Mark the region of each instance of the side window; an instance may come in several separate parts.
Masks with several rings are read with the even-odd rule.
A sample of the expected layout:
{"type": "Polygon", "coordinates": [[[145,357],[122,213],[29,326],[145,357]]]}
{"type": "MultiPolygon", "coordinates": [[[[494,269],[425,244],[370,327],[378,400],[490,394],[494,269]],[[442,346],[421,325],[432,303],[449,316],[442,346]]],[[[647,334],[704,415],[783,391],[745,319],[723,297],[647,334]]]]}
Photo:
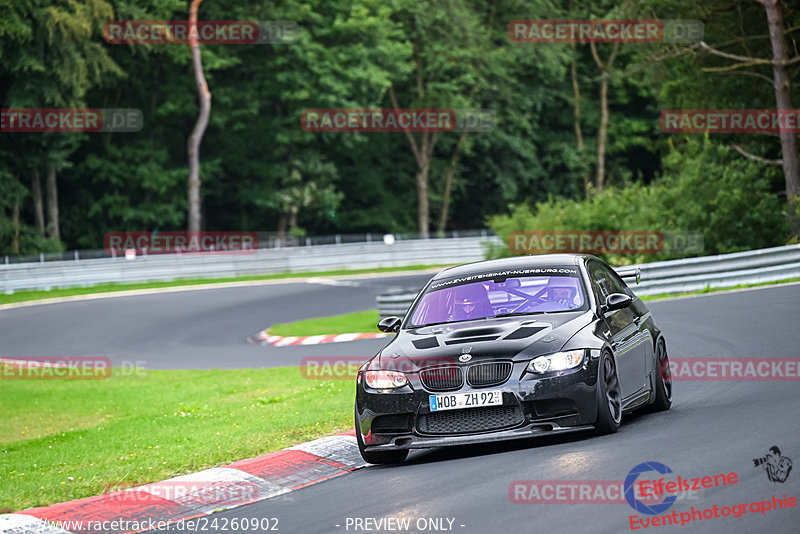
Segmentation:
{"type": "Polygon", "coordinates": [[[627,287],[620,277],[611,269],[604,265],[596,261],[592,261],[588,268],[590,276],[592,288],[599,303],[604,305],[607,295],[614,293],[630,294],[627,287]]]}
{"type": "Polygon", "coordinates": [[[603,270],[607,272],[613,288],[612,292],[617,293],[627,294],[632,296],[627,285],[625,283],[614,270],[604,266],[602,266],[603,270]]]}
{"type": "Polygon", "coordinates": [[[598,270],[601,264],[593,260],[588,266],[589,277],[592,291],[598,304],[604,304],[609,293],[606,281],[606,276],[598,270]]]}

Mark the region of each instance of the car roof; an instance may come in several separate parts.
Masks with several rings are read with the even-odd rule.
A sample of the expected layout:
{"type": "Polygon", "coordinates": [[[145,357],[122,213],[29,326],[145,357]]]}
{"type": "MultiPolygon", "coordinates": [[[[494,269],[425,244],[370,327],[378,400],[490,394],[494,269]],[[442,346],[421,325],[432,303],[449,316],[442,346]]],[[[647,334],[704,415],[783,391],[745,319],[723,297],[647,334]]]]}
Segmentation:
{"type": "Polygon", "coordinates": [[[585,254],[545,254],[541,255],[527,255],[475,262],[445,269],[432,278],[438,280],[454,277],[468,276],[500,270],[507,270],[526,269],[540,267],[550,267],[570,265],[579,265],[581,261],[593,257],[585,254]]]}

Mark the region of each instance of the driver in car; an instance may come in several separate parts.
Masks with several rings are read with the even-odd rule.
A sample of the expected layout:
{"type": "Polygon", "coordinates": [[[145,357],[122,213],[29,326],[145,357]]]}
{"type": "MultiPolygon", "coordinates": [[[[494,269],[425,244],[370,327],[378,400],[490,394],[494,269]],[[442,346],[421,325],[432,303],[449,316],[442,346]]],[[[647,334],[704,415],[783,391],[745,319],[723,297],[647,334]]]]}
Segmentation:
{"type": "MultiPolygon", "coordinates": [[[[577,289],[567,285],[560,285],[556,286],[553,286],[548,289],[547,302],[558,305],[558,309],[564,310],[567,309],[572,309],[578,307],[574,302],[575,296],[577,293],[577,289]]],[[[563,281],[559,283],[564,283],[563,281]]]]}
{"type": "Polygon", "coordinates": [[[563,287],[557,287],[552,289],[552,300],[559,304],[566,305],[570,304],[570,292],[569,288],[563,287]]]}
{"type": "Polygon", "coordinates": [[[490,317],[494,314],[486,289],[479,283],[456,287],[453,312],[449,320],[458,321],[490,317]]]}

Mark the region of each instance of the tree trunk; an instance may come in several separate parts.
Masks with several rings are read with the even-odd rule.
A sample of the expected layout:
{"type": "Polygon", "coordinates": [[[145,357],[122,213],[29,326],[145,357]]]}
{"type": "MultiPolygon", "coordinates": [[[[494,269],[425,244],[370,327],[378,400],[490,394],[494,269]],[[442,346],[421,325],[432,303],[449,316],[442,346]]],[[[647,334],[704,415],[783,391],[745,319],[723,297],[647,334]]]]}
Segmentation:
{"type": "MultiPolygon", "coordinates": [[[[584,198],[588,199],[590,194],[589,170],[589,166],[586,160],[586,155],[580,119],[581,114],[580,105],[580,88],[577,75],[577,44],[573,41],[571,45],[573,56],[571,64],[571,76],[573,91],[573,122],[576,138],[576,142],[582,169],[581,169],[584,198]]],[[[569,13],[572,14],[574,8],[573,1],[570,0],[568,4],[569,13]]]]}
{"type": "Polygon", "coordinates": [[[601,105],[601,113],[597,144],[597,164],[595,186],[598,193],[602,192],[605,180],[605,168],[606,146],[608,122],[608,103],[607,99],[608,81],[608,72],[604,71],[601,75],[600,97],[601,105]]]}
{"type": "Polygon", "coordinates": [[[277,239],[282,247],[285,244],[288,219],[288,215],[286,211],[282,211],[279,216],[277,231],[277,239]]]}
{"type": "MultiPolygon", "coordinates": [[[[792,108],[791,95],[791,81],[786,64],[788,57],[787,48],[783,33],[783,25],[781,8],[778,0],[762,0],[765,7],[773,55],[773,76],[776,101],[776,107],[779,114],[783,111],[788,114],[792,108]]],[[[780,133],[782,153],[782,164],[785,177],[788,215],[792,236],[800,237],[800,223],[797,212],[798,192],[798,184],[800,180],[800,166],[798,162],[798,146],[796,134],[790,131],[785,131],[780,133]]]]}
{"type": "Polygon", "coordinates": [[[196,31],[191,31],[197,29],[198,9],[203,0],[192,0],[190,11],[190,42],[194,74],[200,106],[200,112],[192,133],[187,142],[187,148],[189,164],[189,173],[187,189],[188,203],[188,231],[193,232],[199,232],[201,225],[201,202],[200,191],[201,183],[199,173],[199,151],[202,138],[208,124],[211,106],[211,95],[203,71],[201,53],[196,31]]]}
{"type": "Polygon", "coordinates": [[[33,200],[34,215],[36,228],[39,234],[43,236],[45,235],[45,225],[40,177],[38,169],[34,169],[32,173],[31,182],[31,189],[33,200]]]}
{"type": "Polygon", "coordinates": [[[48,164],[46,181],[47,195],[47,236],[60,241],[59,215],[58,204],[57,179],[55,165],[51,163],[48,164]]]}
{"type": "Polygon", "coordinates": [[[615,41],[612,52],[608,60],[605,64],[600,60],[595,43],[591,41],[590,45],[594,59],[601,71],[600,82],[600,97],[601,111],[600,124],[598,129],[597,150],[597,165],[595,183],[595,187],[598,193],[602,191],[605,183],[605,166],[607,133],[609,117],[608,106],[608,95],[609,73],[619,49],[620,43],[615,41]]]}
{"type": "Polygon", "coordinates": [[[10,254],[19,254],[20,242],[19,240],[20,236],[20,212],[19,199],[15,198],[12,209],[12,220],[13,236],[10,248],[10,254]]]}
{"type": "MultiPolygon", "coordinates": [[[[582,166],[582,180],[584,196],[588,199],[590,190],[589,183],[589,169],[586,160],[585,149],[580,119],[581,114],[580,107],[580,89],[577,78],[577,59],[573,58],[571,65],[571,74],[573,90],[573,119],[577,148],[582,166]]],[[[574,42],[572,45],[573,51],[577,50],[574,42]]]]}
{"type": "Polygon", "coordinates": [[[289,232],[291,236],[295,236],[298,225],[299,206],[291,206],[289,213],[289,232]]]}
{"type": "MultiPolygon", "coordinates": [[[[417,163],[416,179],[418,198],[418,231],[423,238],[429,237],[429,214],[428,181],[429,170],[433,152],[438,139],[438,133],[423,132],[420,144],[409,130],[404,131],[417,163]]],[[[398,102],[393,87],[389,86],[389,92],[390,98],[394,109],[399,109],[398,102]]],[[[421,79],[418,71],[417,81],[420,97],[424,96],[421,79]]]]}
{"type": "Polygon", "coordinates": [[[441,234],[445,232],[449,213],[449,209],[453,179],[457,169],[461,151],[468,135],[466,128],[462,133],[453,152],[446,174],[442,206],[437,232],[441,234]]]}
{"type": "Polygon", "coordinates": [[[418,169],[416,175],[416,179],[418,198],[418,232],[421,234],[420,237],[427,238],[429,235],[429,213],[428,190],[428,177],[430,165],[430,160],[424,150],[422,156],[418,164],[418,169]]]}

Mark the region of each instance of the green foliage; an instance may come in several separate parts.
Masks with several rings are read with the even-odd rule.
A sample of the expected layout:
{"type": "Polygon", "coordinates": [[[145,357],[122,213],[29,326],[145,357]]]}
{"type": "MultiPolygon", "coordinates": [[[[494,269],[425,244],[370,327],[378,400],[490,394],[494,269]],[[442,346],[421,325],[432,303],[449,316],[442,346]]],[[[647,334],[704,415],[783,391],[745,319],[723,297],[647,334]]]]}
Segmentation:
{"type": "MultiPolygon", "coordinates": [[[[490,217],[487,224],[507,243],[512,231],[559,230],[603,230],[624,231],[651,230],[685,232],[702,232],[704,239],[704,254],[716,254],[785,244],[788,237],[788,227],[785,216],[781,213],[782,203],[774,193],[777,172],[768,173],[755,162],[743,159],[707,138],[685,137],[678,148],[674,146],[664,160],[664,176],[649,185],[636,183],[623,188],[611,187],[582,201],[550,197],[546,200],[511,206],[511,214],[490,217]]],[[[616,265],[627,264],[681,257],[665,254],[603,255],[605,259],[616,265]]],[[[489,258],[512,255],[505,244],[487,249],[489,258]]]]}
{"type": "MultiPolygon", "coordinates": [[[[203,227],[209,230],[276,230],[282,220],[295,235],[416,231],[416,162],[404,133],[311,133],[299,127],[303,109],[334,107],[392,107],[387,89],[393,88],[400,106],[491,109],[498,118],[494,130],[467,135],[454,175],[447,229],[475,228],[513,204],[528,202],[536,224],[668,225],[705,232],[707,251],[728,251],[755,244],[784,242],[781,190],[785,190],[780,169],[761,166],[725,149],[733,143],[770,160],[780,158],[780,143],[772,136],[720,134],[706,144],[697,136],[671,136],[659,131],[658,116],[662,108],[774,108],[770,65],[718,72],[730,62],[688,45],[622,45],[610,74],[607,183],[614,188],[584,203],[583,181],[596,167],[596,137],[599,120],[599,71],[588,45],[512,43],[507,26],[513,19],[618,18],[698,19],[705,24],[704,41],[729,53],[751,57],[771,57],[762,5],[748,1],[732,9],[722,0],[694,3],[672,0],[573,2],[538,0],[471,1],[345,0],[203,2],[201,20],[288,20],[298,23],[297,43],[262,45],[201,45],[204,67],[213,99],[210,123],[201,148],[203,227]],[[584,148],[577,151],[571,66],[575,62],[584,148]]],[[[186,227],[186,142],[199,110],[187,45],[109,45],[102,40],[102,25],[109,20],[186,20],[188,3],[181,0],[0,0],[0,101],[3,107],[49,107],[138,108],[144,114],[145,128],[134,134],[0,134],[0,254],[9,254],[19,231],[19,254],[66,248],[101,248],[104,233],[116,230],[174,230],[186,227]],[[40,237],[35,229],[30,177],[51,163],[57,168],[62,245],[40,237]],[[11,223],[15,204],[20,208],[20,226],[11,223]]],[[[430,218],[434,225],[443,211],[446,175],[460,134],[439,134],[429,171],[430,218]]],[[[786,28],[800,28],[800,9],[783,1],[786,28]]],[[[608,58],[612,44],[598,45],[600,58],[608,58]]],[[[800,83],[793,83],[795,108],[800,100],[800,83]]],[[[792,29],[786,39],[792,44],[799,33],[792,29]]]]}

